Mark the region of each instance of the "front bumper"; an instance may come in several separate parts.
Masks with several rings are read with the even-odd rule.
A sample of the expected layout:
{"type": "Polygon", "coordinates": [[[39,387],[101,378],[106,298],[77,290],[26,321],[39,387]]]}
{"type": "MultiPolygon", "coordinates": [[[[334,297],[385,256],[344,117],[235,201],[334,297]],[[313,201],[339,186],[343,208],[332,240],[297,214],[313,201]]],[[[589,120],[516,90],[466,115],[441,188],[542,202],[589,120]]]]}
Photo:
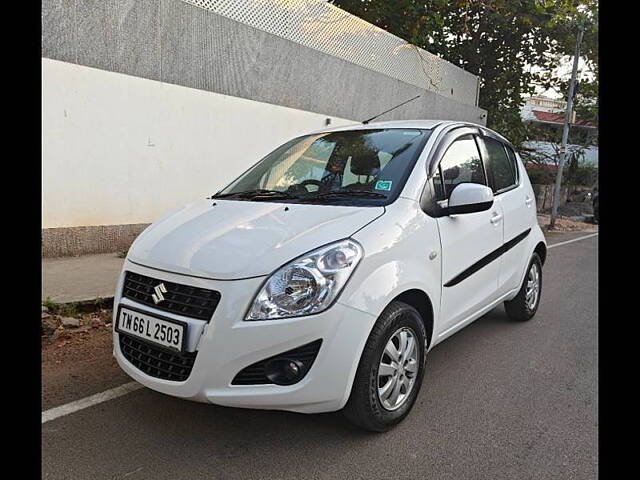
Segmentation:
{"type": "Polygon", "coordinates": [[[121,368],[136,381],[154,390],[182,398],[234,407],[286,410],[305,413],[316,413],[340,410],[347,402],[362,350],[376,317],[338,302],[324,312],[306,317],[265,321],[244,321],[243,317],[265,277],[241,280],[225,281],[210,280],[169,273],[145,267],[125,261],[123,272],[127,270],[166,281],[215,290],[221,292],[221,299],[211,320],[207,322],[172,314],[141,305],[121,295],[124,274],[119,279],[114,304],[114,316],[119,304],[140,308],[154,314],[189,323],[186,350],[198,352],[190,376],[183,382],[164,380],[147,375],[128,362],[120,350],[118,333],[113,331],[114,355],[121,368]],[[322,338],[322,345],[310,370],[300,382],[289,386],[269,385],[231,385],[232,380],[240,370],[258,361],[314,341],[322,338]]]}

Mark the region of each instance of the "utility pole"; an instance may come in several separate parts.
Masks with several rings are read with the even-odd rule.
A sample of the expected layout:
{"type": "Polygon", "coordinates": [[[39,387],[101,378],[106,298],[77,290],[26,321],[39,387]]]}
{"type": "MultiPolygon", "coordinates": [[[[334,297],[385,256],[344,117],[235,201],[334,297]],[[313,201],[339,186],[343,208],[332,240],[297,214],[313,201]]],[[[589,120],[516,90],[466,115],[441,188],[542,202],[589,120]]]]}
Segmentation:
{"type": "Polygon", "coordinates": [[[554,192],[549,228],[552,229],[555,227],[555,221],[560,200],[562,175],[563,169],[567,156],[567,143],[573,109],[573,100],[577,74],[580,52],[584,31],[584,26],[580,25],[577,38],[573,65],[571,79],[569,87],[563,132],[560,153],[560,157],[555,181],[554,192]]]}

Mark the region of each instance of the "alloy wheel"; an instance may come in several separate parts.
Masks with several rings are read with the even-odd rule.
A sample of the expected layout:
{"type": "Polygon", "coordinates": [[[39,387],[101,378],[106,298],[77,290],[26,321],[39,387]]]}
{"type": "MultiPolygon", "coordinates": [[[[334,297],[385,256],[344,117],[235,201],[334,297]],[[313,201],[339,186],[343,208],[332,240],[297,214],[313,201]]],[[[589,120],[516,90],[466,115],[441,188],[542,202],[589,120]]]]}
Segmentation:
{"type": "Polygon", "coordinates": [[[540,274],[538,266],[535,262],[532,264],[528,274],[525,296],[525,300],[527,307],[532,312],[535,308],[538,300],[540,288],[540,274]]]}
{"type": "Polygon", "coordinates": [[[416,334],[410,328],[402,327],[391,336],[386,345],[379,362],[377,378],[378,396],[381,403],[384,408],[391,411],[399,409],[407,400],[414,386],[419,368],[419,351],[416,334]]]}

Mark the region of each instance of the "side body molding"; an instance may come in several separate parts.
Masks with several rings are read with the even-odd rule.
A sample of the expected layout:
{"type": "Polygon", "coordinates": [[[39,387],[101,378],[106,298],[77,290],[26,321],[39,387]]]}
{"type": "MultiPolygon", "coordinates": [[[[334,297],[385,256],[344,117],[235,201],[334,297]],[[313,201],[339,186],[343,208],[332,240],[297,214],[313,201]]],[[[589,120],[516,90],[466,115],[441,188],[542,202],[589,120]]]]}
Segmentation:
{"type": "Polygon", "coordinates": [[[478,271],[482,268],[498,258],[517,244],[525,239],[532,230],[528,229],[502,245],[502,246],[490,253],[473,264],[450,280],[445,283],[443,287],[450,287],[458,284],[478,271]]]}

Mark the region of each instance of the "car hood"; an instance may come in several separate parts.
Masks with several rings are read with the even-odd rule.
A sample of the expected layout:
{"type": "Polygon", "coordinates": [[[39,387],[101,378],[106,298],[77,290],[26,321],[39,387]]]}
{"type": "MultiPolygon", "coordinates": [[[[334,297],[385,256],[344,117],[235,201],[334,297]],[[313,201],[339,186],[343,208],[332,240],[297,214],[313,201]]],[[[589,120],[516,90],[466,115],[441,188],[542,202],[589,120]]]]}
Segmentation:
{"type": "Polygon", "coordinates": [[[139,236],[130,248],[127,259],[135,263],[172,272],[223,280],[246,278],[267,275],[282,265],[299,256],[322,245],[348,237],[365,225],[385,213],[384,207],[353,207],[345,206],[222,200],[207,200],[193,203],[165,217],[151,225],[139,236]]]}

